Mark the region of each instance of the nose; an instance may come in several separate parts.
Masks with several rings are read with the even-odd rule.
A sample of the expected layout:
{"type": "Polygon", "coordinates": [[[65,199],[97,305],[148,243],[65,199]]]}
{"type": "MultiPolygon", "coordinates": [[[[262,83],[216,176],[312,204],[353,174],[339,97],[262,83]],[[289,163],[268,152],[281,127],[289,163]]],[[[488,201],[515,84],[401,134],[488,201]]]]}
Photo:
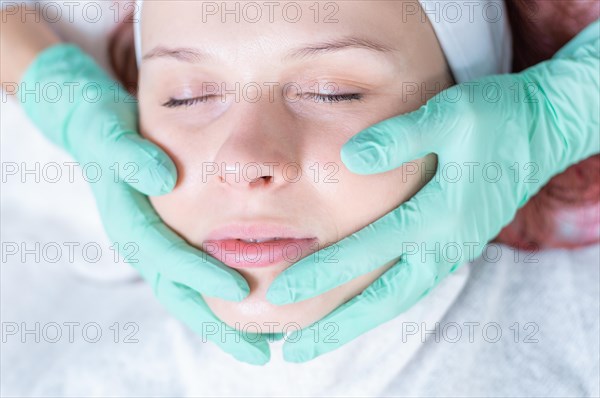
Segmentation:
{"type": "Polygon", "coordinates": [[[215,158],[215,162],[219,172],[214,176],[216,181],[229,189],[244,190],[256,190],[275,189],[297,180],[302,168],[297,155],[298,141],[298,134],[294,134],[295,121],[280,101],[266,100],[262,99],[253,103],[247,103],[242,100],[240,103],[235,103],[227,117],[231,119],[226,123],[227,137],[219,149],[215,158]]]}
{"type": "Polygon", "coordinates": [[[219,167],[220,171],[216,177],[219,182],[237,188],[258,188],[271,186],[275,185],[276,175],[277,174],[275,168],[279,166],[279,162],[241,162],[238,161],[234,162],[221,162],[219,167]]]}

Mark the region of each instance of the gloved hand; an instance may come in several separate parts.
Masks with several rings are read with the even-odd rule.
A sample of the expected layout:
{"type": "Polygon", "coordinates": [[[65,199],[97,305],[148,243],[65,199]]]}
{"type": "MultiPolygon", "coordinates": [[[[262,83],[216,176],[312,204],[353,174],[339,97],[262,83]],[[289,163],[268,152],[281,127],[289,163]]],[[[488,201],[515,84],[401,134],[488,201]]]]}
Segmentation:
{"type": "Polygon", "coordinates": [[[599,22],[595,22],[579,34],[550,60],[517,74],[493,76],[475,82],[455,86],[433,98],[416,112],[386,120],[359,133],[342,148],[341,156],[346,166],[355,173],[368,174],[387,171],[432,152],[438,155],[437,172],[433,179],[408,202],[365,228],[339,242],[335,256],[337,263],[318,263],[319,252],[303,259],[282,273],[272,284],[267,294],[268,300],[278,305],[297,302],[320,294],[400,257],[399,261],[361,294],[338,308],[322,320],[320,324],[337,323],[336,344],[330,340],[314,342],[310,334],[294,334],[284,346],[284,355],[287,361],[303,362],[337,348],[369,330],[395,317],[409,308],[462,263],[480,255],[488,241],[497,235],[523,205],[552,177],[571,165],[600,152],[600,59],[599,22]],[[457,179],[450,168],[462,170],[457,179]]]}
{"type": "Polygon", "coordinates": [[[158,147],[137,135],[137,106],[135,100],[101,70],[93,60],[74,45],[58,44],[41,51],[26,71],[20,86],[24,91],[18,95],[28,115],[46,137],[69,152],[82,165],[94,163],[99,166],[102,173],[99,181],[91,184],[104,226],[111,240],[118,243],[121,250],[128,248],[127,253],[122,253],[124,260],[130,262],[154,286],[157,297],[172,313],[198,333],[218,327],[220,332],[205,337],[214,341],[224,350],[242,361],[259,364],[269,361],[268,343],[259,339],[255,343],[230,331],[226,333],[221,330],[222,323],[216,319],[206,305],[198,292],[228,300],[239,301],[248,294],[249,288],[244,278],[231,268],[189,245],[163,223],[144,194],[157,195],[171,191],[176,183],[176,169],[170,158],[158,147]],[[130,250],[129,241],[135,244],[135,254],[130,250]]]}

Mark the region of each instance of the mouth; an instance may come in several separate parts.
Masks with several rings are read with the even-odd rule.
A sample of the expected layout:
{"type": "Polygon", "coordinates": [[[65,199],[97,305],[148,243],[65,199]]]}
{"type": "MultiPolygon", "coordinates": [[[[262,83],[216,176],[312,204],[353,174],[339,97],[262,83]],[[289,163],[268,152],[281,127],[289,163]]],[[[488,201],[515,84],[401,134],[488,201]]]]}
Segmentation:
{"type": "Polygon", "coordinates": [[[230,267],[238,269],[255,268],[261,268],[294,263],[318,250],[318,238],[290,226],[274,224],[254,224],[232,224],[211,231],[202,244],[202,250],[230,267]]]}

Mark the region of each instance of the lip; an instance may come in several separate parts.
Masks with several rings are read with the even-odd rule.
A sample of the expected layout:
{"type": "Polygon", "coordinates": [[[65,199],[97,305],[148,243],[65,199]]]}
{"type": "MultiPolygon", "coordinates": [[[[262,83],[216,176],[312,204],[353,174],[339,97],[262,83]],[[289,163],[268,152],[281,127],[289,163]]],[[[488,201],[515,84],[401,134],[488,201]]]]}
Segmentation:
{"type": "Polygon", "coordinates": [[[224,226],[211,231],[203,242],[202,246],[203,250],[223,263],[233,268],[260,268],[278,265],[284,263],[291,264],[312,253],[317,251],[318,239],[303,231],[287,225],[264,223],[239,223],[224,226]],[[251,239],[256,240],[266,240],[263,242],[246,242],[251,239]]]}
{"type": "Polygon", "coordinates": [[[281,224],[267,223],[236,223],[217,228],[211,231],[207,236],[205,241],[212,240],[245,239],[263,239],[277,237],[284,239],[313,239],[315,237],[297,228],[281,224]]]}

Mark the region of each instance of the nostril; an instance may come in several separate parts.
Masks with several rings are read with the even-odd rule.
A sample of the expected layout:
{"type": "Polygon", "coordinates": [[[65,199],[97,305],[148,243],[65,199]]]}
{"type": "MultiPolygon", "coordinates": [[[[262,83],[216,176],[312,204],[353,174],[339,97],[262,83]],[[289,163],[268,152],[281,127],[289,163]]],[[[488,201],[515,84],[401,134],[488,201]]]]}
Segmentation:
{"type": "Polygon", "coordinates": [[[255,178],[250,181],[250,185],[253,186],[258,186],[267,185],[271,183],[273,178],[272,176],[264,176],[256,178],[255,178]]]}

